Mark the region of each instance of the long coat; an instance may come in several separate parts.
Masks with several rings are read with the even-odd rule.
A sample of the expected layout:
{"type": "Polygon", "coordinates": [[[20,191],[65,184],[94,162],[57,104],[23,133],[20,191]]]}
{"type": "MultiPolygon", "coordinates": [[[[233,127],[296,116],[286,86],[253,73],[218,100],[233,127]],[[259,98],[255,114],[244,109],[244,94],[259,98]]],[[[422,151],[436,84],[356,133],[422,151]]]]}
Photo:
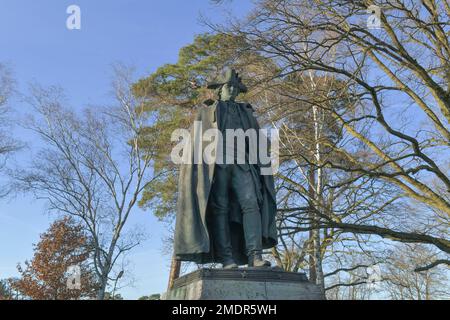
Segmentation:
{"type": "MultiPolygon", "coordinates": [[[[222,116],[226,103],[217,100],[213,105],[202,107],[197,114],[196,121],[201,121],[202,128],[201,132],[194,132],[191,128],[191,162],[181,164],[180,172],[174,246],[174,250],[177,260],[191,261],[201,264],[205,263],[216,262],[209,225],[210,210],[209,201],[210,192],[214,179],[215,163],[209,164],[203,161],[198,164],[194,164],[194,147],[205,131],[209,129],[221,129],[222,116]]],[[[262,201],[260,205],[262,228],[262,238],[263,248],[273,247],[277,242],[277,236],[275,220],[276,210],[276,202],[273,176],[254,174],[262,164],[251,165],[254,179],[260,179],[259,185],[261,186],[262,201]]],[[[247,264],[247,259],[245,252],[245,243],[243,230],[241,208],[231,194],[229,216],[230,230],[233,249],[233,257],[238,264],[247,264]]],[[[252,128],[258,130],[259,126],[257,121],[253,114],[253,109],[250,104],[240,102],[241,118],[245,127],[252,128]]],[[[202,143],[202,156],[206,143],[202,143]]],[[[259,139],[263,136],[259,135],[259,139]]]]}

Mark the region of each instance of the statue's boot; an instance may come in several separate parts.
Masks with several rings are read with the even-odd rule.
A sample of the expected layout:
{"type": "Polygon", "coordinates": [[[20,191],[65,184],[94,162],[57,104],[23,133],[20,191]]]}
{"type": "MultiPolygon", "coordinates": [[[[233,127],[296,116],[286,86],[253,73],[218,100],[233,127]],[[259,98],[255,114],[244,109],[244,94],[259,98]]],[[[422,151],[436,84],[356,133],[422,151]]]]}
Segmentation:
{"type": "Polygon", "coordinates": [[[247,256],[248,254],[248,267],[270,267],[271,263],[268,261],[262,259],[262,236],[261,217],[258,211],[254,213],[247,213],[243,215],[243,224],[245,237],[247,256]]]}
{"type": "Polygon", "coordinates": [[[235,262],[232,255],[232,248],[230,234],[229,224],[227,215],[223,214],[217,214],[214,216],[213,227],[213,238],[215,253],[218,259],[222,264],[224,269],[238,268],[238,266],[235,262]]]}
{"type": "Polygon", "coordinates": [[[257,254],[250,255],[248,258],[248,267],[270,267],[271,265],[271,263],[269,261],[262,259],[262,257],[261,253],[255,253],[257,254]]]}

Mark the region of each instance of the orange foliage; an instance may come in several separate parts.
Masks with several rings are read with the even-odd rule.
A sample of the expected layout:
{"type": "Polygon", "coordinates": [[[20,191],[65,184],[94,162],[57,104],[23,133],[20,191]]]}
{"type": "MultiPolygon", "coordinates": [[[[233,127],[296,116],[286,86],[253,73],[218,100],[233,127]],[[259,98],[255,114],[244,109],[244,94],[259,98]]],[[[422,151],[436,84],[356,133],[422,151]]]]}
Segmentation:
{"type": "Polygon", "coordinates": [[[88,240],[83,231],[82,227],[69,217],[65,217],[52,223],[48,231],[42,234],[39,243],[35,246],[33,260],[25,262],[25,269],[18,265],[18,269],[21,275],[20,279],[14,282],[13,287],[19,291],[23,296],[36,300],[63,300],[89,298],[94,297],[98,284],[93,270],[89,263],[90,252],[88,240]],[[81,271],[80,284],[80,289],[75,289],[67,285],[69,276],[68,271],[71,266],[79,266],[81,271]]]}

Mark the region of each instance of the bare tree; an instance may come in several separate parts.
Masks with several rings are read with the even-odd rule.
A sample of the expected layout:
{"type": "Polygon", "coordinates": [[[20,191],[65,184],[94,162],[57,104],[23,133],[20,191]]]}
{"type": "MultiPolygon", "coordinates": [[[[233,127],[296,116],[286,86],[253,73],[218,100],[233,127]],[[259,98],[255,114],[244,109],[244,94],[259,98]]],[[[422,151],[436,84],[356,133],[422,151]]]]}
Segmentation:
{"type": "Polygon", "coordinates": [[[436,250],[432,250],[428,247],[423,245],[414,244],[412,245],[402,245],[396,246],[390,259],[383,271],[386,278],[382,283],[382,287],[390,299],[401,300],[424,300],[449,299],[450,297],[448,274],[447,270],[441,266],[419,272],[414,271],[417,265],[426,265],[429,261],[433,261],[437,255],[436,250]]]}
{"type": "MultiPolygon", "coordinates": [[[[263,113],[270,115],[275,126],[280,128],[285,161],[280,167],[278,196],[280,203],[280,235],[285,255],[275,252],[275,258],[280,265],[308,268],[306,258],[309,254],[310,277],[322,285],[321,279],[317,279],[316,268],[320,268],[319,259],[341,260],[337,265],[326,264],[323,277],[329,282],[336,270],[352,270],[361,263],[344,259],[345,255],[372,252],[372,260],[377,260],[376,252],[382,253],[388,241],[380,241],[374,235],[393,241],[424,244],[438,249],[438,255],[428,257],[434,261],[422,261],[425,265],[415,267],[417,271],[449,264],[450,243],[447,236],[450,219],[449,172],[450,47],[448,35],[450,28],[450,8],[447,1],[404,1],[260,0],[246,19],[239,21],[229,20],[224,26],[209,24],[216,31],[239,37],[246,45],[237,50],[249,51],[272,60],[279,71],[260,80],[264,85],[261,100],[267,99],[263,113]],[[328,128],[333,128],[339,140],[328,139],[328,128]],[[380,27],[370,25],[369,20],[374,13],[380,27]],[[302,81],[290,81],[298,77],[302,81]]],[[[332,281],[324,289],[334,290],[333,286],[354,287],[365,281],[358,272],[351,271],[350,281],[332,281]]]]}
{"type": "MultiPolygon", "coordinates": [[[[449,142],[449,48],[448,32],[449,28],[449,7],[447,1],[392,1],[380,3],[380,30],[370,29],[367,23],[369,6],[377,3],[372,1],[336,1],[326,0],[316,1],[279,0],[275,1],[259,1],[256,9],[245,22],[235,24],[230,32],[245,38],[250,45],[245,50],[253,50],[274,59],[280,67],[279,78],[283,78],[293,73],[305,73],[314,72],[315,76],[339,85],[331,93],[312,86],[306,97],[316,96],[314,103],[331,114],[340,125],[341,135],[346,136],[347,145],[332,146],[335,156],[320,165],[352,173],[347,183],[368,176],[395,186],[421,216],[413,214],[408,222],[380,226],[371,224],[350,223],[323,214],[325,208],[316,208],[322,219],[317,228],[332,227],[358,234],[375,234],[398,241],[428,243],[448,254],[450,242],[445,238],[450,211],[448,166],[449,142]],[[355,102],[343,108],[333,108],[344,98],[355,102]],[[363,158],[353,146],[363,146],[365,153],[363,158]],[[429,221],[425,227],[421,223],[423,219],[429,221]]],[[[289,97],[312,105],[310,100],[298,95],[289,97]]]]}
{"type": "MultiPolygon", "coordinates": [[[[17,141],[10,133],[10,129],[13,125],[11,118],[9,117],[10,109],[7,104],[8,100],[12,93],[14,85],[14,81],[12,77],[10,69],[6,66],[0,63],[0,170],[3,169],[6,164],[6,161],[9,155],[10,155],[20,147],[17,141]]],[[[0,198],[8,193],[9,189],[5,188],[0,188],[0,198]]]]}
{"type": "Polygon", "coordinates": [[[128,71],[123,68],[117,68],[117,77],[113,84],[116,105],[106,108],[86,108],[80,116],[67,107],[61,90],[56,88],[46,89],[34,88],[31,102],[37,115],[28,122],[27,127],[36,132],[45,144],[33,160],[29,169],[20,171],[16,177],[25,189],[33,192],[37,198],[47,200],[51,211],[56,211],[78,218],[93,241],[93,261],[101,286],[96,297],[103,300],[109,281],[115,282],[123,274],[120,262],[126,253],[138,245],[143,238],[143,233],[137,229],[128,226],[129,219],[144,188],[154,180],[151,170],[152,154],[141,150],[139,132],[147,124],[140,102],[136,100],[130,92],[131,81],[128,71]]]}
{"type": "MultiPolygon", "coordinates": [[[[447,197],[449,186],[445,158],[439,157],[432,151],[438,150],[447,151],[449,137],[448,122],[449,96],[448,92],[449,46],[447,36],[442,36],[448,28],[448,4],[431,1],[413,2],[408,6],[402,1],[392,1],[384,6],[380,16],[383,37],[367,27],[365,19],[355,19],[367,12],[369,1],[316,1],[311,3],[300,1],[281,0],[277,1],[261,1],[262,11],[247,24],[247,34],[258,49],[268,54],[277,54],[280,60],[284,58],[283,73],[306,71],[320,71],[332,81],[344,80],[346,84],[345,93],[350,89],[359,103],[360,108],[357,113],[350,109],[339,112],[330,109],[345,131],[367,146],[374,156],[369,163],[360,163],[352,158],[349,151],[345,154],[352,166],[345,169],[382,178],[397,185],[409,196],[443,213],[449,213],[450,208],[447,197]],[[409,117],[415,114],[406,112],[414,107],[427,124],[426,128],[418,125],[409,117]],[[377,143],[375,129],[386,135],[391,143],[377,143]],[[389,94],[395,94],[397,101],[389,100],[389,94]],[[393,111],[391,105],[404,98],[403,104],[396,103],[393,111]],[[418,32],[411,32],[410,24],[414,25],[418,32]],[[372,124],[373,130],[360,129],[372,124]],[[272,43],[275,30],[278,38],[272,43]],[[411,47],[408,43],[414,43],[416,47],[411,47]]],[[[327,98],[334,101],[341,96],[331,95],[327,98]]],[[[324,105],[329,105],[329,101],[323,100],[324,105]]],[[[338,164],[329,162],[337,168],[338,164]]]]}

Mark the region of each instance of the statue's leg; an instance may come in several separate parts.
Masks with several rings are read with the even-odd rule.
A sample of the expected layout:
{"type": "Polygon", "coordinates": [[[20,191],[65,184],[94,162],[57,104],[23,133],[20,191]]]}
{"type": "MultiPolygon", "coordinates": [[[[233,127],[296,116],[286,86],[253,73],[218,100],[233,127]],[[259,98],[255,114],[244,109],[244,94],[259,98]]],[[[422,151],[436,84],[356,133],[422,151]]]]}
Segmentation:
{"type": "Polygon", "coordinates": [[[211,225],[212,229],[212,236],[215,254],[216,259],[223,264],[223,268],[234,268],[238,266],[233,259],[228,212],[229,204],[229,197],[228,195],[230,183],[230,176],[228,166],[220,167],[222,166],[216,166],[213,185],[212,185],[210,202],[211,208],[212,221],[211,225]]]}
{"type": "Polygon", "coordinates": [[[261,215],[257,199],[255,183],[249,170],[244,170],[237,165],[233,165],[231,184],[242,211],[243,217],[243,225],[246,249],[246,253],[248,257],[248,263],[249,267],[257,267],[270,266],[270,262],[266,261],[262,259],[262,234],[261,215]]]}

